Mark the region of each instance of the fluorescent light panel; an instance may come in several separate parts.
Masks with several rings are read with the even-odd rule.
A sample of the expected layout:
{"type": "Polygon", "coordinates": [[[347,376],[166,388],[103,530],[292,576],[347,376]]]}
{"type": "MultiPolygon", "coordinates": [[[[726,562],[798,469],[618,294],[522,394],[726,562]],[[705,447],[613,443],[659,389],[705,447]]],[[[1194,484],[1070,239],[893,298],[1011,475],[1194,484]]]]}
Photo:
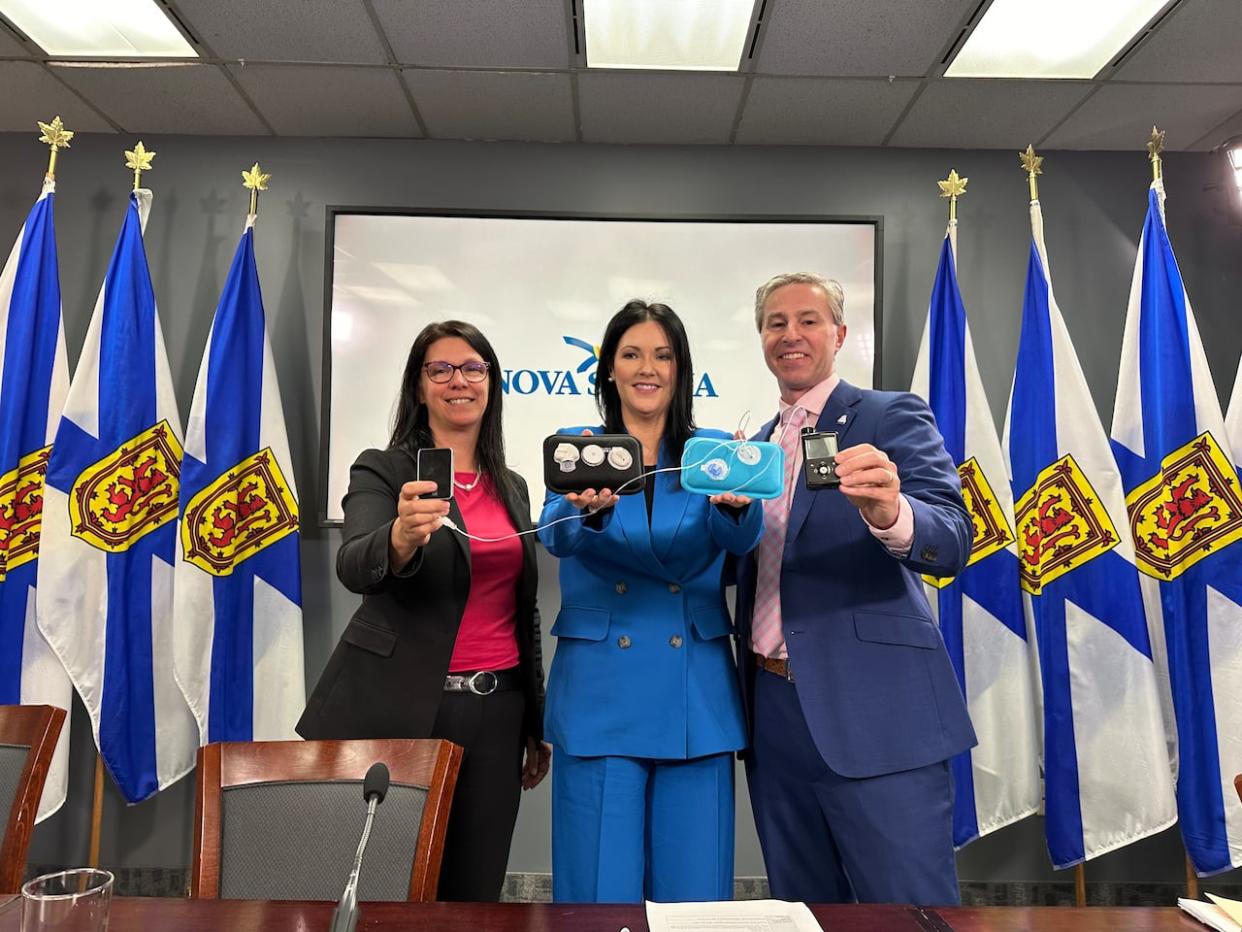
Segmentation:
{"type": "Polygon", "coordinates": [[[51,56],[175,57],[197,57],[197,53],[153,0],[0,0],[0,12],[51,56]]]}
{"type": "Polygon", "coordinates": [[[1045,0],[1037,5],[1028,0],[995,0],[948,68],[945,77],[1077,79],[1093,78],[1166,4],[1169,0],[1045,0]]]}
{"type": "Polygon", "coordinates": [[[588,66],[594,68],[735,71],[739,68],[755,0],[584,0],[583,6],[588,66]]]}

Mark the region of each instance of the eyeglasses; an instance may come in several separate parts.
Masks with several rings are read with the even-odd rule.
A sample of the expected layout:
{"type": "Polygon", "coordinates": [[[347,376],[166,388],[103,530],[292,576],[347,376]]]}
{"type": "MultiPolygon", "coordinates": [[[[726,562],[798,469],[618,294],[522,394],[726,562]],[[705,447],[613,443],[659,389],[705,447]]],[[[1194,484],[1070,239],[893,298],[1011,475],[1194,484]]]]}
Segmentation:
{"type": "Polygon", "coordinates": [[[472,383],[480,383],[488,378],[489,363],[481,361],[469,361],[460,365],[456,365],[443,361],[426,362],[423,367],[430,381],[434,383],[446,383],[452,380],[455,371],[460,371],[466,381],[472,383]]]}

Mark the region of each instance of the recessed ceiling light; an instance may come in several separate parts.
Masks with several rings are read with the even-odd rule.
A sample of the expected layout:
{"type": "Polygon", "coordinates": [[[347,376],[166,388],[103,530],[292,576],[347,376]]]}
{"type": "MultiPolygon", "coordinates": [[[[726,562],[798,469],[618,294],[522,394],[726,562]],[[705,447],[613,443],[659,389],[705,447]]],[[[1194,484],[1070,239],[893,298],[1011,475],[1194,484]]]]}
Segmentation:
{"type": "Polygon", "coordinates": [[[0,0],[0,12],[51,56],[182,57],[197,57],[197,53],[153,0],[0,0]]]}
{"type": "Polygon", "coordinates": [[[1170,0],[1046,0],[1036,5],[1027,0],[994,0],[946,71],[945,77],[1077,79],[1093,78],[1170,0]]]}
{"type": "Polygon", "coordinates": [[[736,71],[740,65],[755,0],[584,0],[583,6],[588,67],[601,68],[736,71]]]}

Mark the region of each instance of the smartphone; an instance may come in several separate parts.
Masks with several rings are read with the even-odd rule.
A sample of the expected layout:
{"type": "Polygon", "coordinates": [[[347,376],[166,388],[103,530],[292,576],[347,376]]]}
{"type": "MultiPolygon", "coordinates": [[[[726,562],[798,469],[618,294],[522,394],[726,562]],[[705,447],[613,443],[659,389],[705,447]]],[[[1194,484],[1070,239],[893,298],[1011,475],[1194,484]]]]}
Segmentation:
{"type": "Polygon", "coordinates": [[[448,499],[453,497],[453,484],[454,470],[453,451],[448,448],[422,448],[417,451],[417,480],[422,481],[431,481],[436,483],[436,490],[421,497],[425,498],[448,499]]]}

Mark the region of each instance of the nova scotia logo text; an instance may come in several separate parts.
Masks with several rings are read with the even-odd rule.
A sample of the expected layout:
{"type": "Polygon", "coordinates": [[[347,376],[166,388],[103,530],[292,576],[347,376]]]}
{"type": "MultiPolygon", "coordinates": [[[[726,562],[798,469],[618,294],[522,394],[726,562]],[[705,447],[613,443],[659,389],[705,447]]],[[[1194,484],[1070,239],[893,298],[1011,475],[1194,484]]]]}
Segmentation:
{"type": "MultiPolygon", "coordinates": [[[[562,336],[563,343],[583,352],[586,356],[573,368],[507,368],[502,371],[501,384],[504,393],[526,396],[539,394],[551,396],[558,395],[595,395],[599,347],[588,342],[572,336],[562,336]]],[[[709,373],[704,372],[697,375],[694,386],[694,397],[719,397],[709,373]]]]}

